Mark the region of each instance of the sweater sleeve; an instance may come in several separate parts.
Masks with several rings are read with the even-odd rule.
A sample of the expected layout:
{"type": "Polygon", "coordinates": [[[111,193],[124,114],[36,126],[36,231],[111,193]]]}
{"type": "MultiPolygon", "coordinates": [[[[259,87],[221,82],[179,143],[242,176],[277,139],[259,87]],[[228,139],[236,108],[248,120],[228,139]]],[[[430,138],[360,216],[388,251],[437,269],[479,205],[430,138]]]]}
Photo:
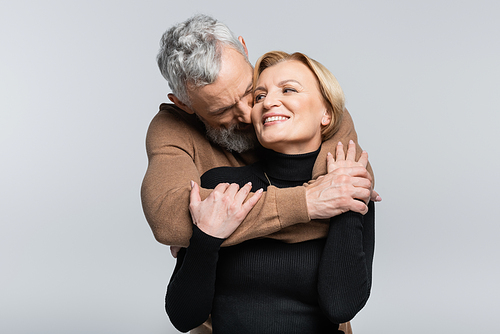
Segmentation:
{"type": "Polygon", "coordinates": [[[200,325],[207,320],[211,312],[215,289],[216,270],[218,258],[218,252],[222,243],[223,239],[215,238],[203,233],[197,226],[193,226],[193,234],[190,241],[190,245],[187,249],[183,249],[179,252],[176,265],[169,284],[168,284],[165,302],[166,311],[171,321],[175,328],[182,332],[186,332],[200,325]]]}
{"type": "MultiPolygon", "coordinates": [[[[238,162],[231,154],[210,144],[203,134],[192,123],[169,113],[173,106],[164,104],[151,123],[146,138],[146,148],[149,162],[141,189],[142,206],[146,218],[157,241],[164,244],[187,247],[192,233],[192,223],[188,208],[189,204],[190,180],[200,183],[200,175],[209,169],[225,165],[237,166],[238,162]]],[[[223,246],[235,245],[247,240],[267,236],[281,240],[286,238],[287,242],[297,242],[325,237],[323,224],[306,224],[295,230],[286,230],[281,234],[281,230],[293,225],[310,222],[306,199],[306,186],[281,189],[269,187],[262,197],[235,232],[227,240],[223,246]]],[[[351,139],[356,140],[355,133],[351,118],[346,111],[339,129],[333,138],[328,141],[334,142],[351,139]]],[[[326,158],[318,160],[320,166],[315,170],[322,172],[326,171],[326,158]]],[[[203,200],[210,194],[212,190],[202,188],[200,192],[203,200]]]]}
{"type": "MultiPolygon", "coordinates": [[[[196,135],[196,129],[177,117],[168,110],[161,110],[153,119],[148,129],[146,140],[146,150],[148,158],[148,164],[141,188],[141,197],[144,214],[157,241],[164,244],[187,247],[192,234],[192,223],[189,211],[190,180],[199,182],[199,171],[195,163],[194,142],[193,136],[196,135]]],[[[201,188],[201,196],[209,195],[201,188]]]]}
{"type": "Polygon", "coordinates": [[[370,201],[368,214],[364,215],[350,211],[331,219],[329,232],[319,267],[318,282],[319,304],[332,322],[339,323],[350,321],[364,306],[369,298],[372,280],[372,266],[374,250],[374,204],[370,201]]]}
{"type": "MultiPolygon", "coordinates": [[[[338,142],[342,142],[344,147],[345,152],[347,155],[347,149],[349,140],[353,140],[356,144],[356,160],[359,159],[363,151],[358,142],[357,135],[352,118],[347,109],[345,109],[342,117],[342,121],[333,137],[323,142],[321,149],[313,169],[312,180],[317,179],[319,176],[327,173],[327,153],[330,152],[335,155],[336,149],[338,142]]],[[[374,173],[369,162],[366,169],[371,175],[374,181],[374,173]]]]}
{"type": "MultiPolygon", "coordinates": [[[[146,149],[149,163],[141,186],[141,197],[144,214],[157,241],[164,244],[187,247],[192,233],[192,222],[189,209],[190,180],[200,183],[200,175],[210,169],[222,166],[239,166],[238,160],[228,152],[213,146],[197,128],[169,111],[170,105],[162,105],[162,109],[151,122],[146,139],[146,149]]],[[[240,226],[227,240],[224,246],[238,244],[244,241],[273,234],[290,225],[309,221],[305,196],[305,187],[299,187],[288,189],[278,189],[272,186],[262,197],[240,226]]],[[[212,189],[200,188],[200,195],[203,200],[211,193],[212,189]]]]}

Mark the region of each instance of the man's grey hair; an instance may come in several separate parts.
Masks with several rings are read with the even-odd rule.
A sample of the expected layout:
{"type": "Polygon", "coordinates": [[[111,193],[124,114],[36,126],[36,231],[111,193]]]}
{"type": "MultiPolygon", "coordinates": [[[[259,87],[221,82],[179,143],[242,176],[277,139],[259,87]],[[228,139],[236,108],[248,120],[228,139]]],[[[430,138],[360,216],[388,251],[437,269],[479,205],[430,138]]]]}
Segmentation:
{"type": "Polygon", "coordinates": [[[160,49],[156,59],[162,75],[166,79],[173,94],[184,104],[191,106],[187,90],[189,86],[201,87],[213,83],[217,78],[221,65],[221,46],[228,46],[240,52],[248,62],[248,59],[242,44],[226,25],[209,16],[201,15],[196,15],[181,23],[175,25],[164,33],[160,42],[160,49]]]}

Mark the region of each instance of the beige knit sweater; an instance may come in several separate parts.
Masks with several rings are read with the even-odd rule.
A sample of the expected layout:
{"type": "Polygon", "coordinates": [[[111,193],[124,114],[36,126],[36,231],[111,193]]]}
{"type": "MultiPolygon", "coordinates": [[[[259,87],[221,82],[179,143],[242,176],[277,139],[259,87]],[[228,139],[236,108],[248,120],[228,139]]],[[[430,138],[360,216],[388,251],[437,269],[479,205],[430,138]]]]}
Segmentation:
{"type": "MultiPolygon", "coordinates": [[[[156,239],[161,243],[168,245],[188,246],[192,231],[192,223],[188,208],[190,188],[190,179],[200,184],[200,176],[209,169],[222,166],[240,166],[254,162],[255,158],[252,152],[241,154],[234,154],[208,141],[205,135],[203,124],[193,115],[188,114],[171,104],[162,104],[158,113],[153,119],[149,127],[146,140],[146,147],[149,163],[142,185],[141,194],[144,213],[156,239]]],[[[268,237],[291,243],[326,237],[328,230],[328,222],[312,221],[308,217],[305,193],[306,186],[280,189],[270,186],[236,231],[224,242],[223,246],[230,246],[253,238],[268,237]]],[[[351,117],[346,110],[340,127],[334,137],[324,142],[313,171],[313,180],[326,172],[326,156],[328,152],[334,153],[337,143],[341,140],[346,146],[351,138],[357,143],[357,137],[351,117]]],[[[201,189],[201,198],[205,199],[212,190],[201,189]]],[[[357,144],[358,157],[362,151],[357,144]]]]}

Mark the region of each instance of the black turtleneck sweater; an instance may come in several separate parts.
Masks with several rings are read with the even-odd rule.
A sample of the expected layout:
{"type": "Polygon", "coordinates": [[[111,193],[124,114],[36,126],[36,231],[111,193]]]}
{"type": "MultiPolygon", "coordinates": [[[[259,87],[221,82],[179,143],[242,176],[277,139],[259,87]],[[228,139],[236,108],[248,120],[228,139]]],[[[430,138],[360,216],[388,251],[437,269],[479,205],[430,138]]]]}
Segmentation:
{"type": "MultiPolygon", "coordinates": [[[[369,211],[365,216],[350,211],[331,219],[328,238],[291,244],[271,239],[255,239],[230,247],[220,247],[224,240],[207,235],[194,225],[189,248],[180,250],[175,269],[167,289],[166,309],[172,323],[179,331],[186,332],[202,324],[212,314],[213,334],[238,333],[305,333],[339,333],[337,324],[350,321],[365,304],[370,294],[372,264],[374,248],[374,204],[370,202],[369,211]]],[[[320,150],[311,153],[296,155],[287,155],[265,150],[260,162],[244,167],[221,167],[207,171],[201,178],[202,187],[213,188],[221,182],[236,183],[242,186],[251,180],[253,191],[272,185],[280,188],[298,186],[310,180],[314,163],[320,150]]]]}

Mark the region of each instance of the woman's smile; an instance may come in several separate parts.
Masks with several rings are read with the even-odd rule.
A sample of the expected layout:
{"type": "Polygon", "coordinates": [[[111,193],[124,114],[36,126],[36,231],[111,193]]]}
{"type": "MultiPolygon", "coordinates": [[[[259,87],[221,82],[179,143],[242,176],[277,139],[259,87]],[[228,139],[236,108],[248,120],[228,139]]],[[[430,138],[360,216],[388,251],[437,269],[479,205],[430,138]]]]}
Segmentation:
{"type": "Polygon", "coordinates": [[[275,124],[288,120],[290,117],[278,115],[265,115],[263,118],[263,123],[266,126],[275,124]]]}

